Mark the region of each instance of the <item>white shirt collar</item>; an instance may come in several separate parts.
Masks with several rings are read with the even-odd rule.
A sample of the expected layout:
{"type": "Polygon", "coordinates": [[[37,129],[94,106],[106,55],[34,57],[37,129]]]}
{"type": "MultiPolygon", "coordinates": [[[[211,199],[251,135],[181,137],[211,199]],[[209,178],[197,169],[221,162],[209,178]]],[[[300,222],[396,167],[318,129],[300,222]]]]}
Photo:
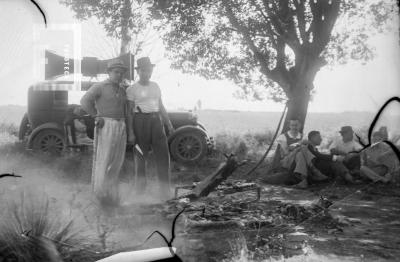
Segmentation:
{"type": "Polygon", "coordinates": [[[303,138],[302,137],[301,133],[299,132],[296,137],[293,137],[290,132],[289,130],[287,133],[290,138],[299,139],[303,138]]]}

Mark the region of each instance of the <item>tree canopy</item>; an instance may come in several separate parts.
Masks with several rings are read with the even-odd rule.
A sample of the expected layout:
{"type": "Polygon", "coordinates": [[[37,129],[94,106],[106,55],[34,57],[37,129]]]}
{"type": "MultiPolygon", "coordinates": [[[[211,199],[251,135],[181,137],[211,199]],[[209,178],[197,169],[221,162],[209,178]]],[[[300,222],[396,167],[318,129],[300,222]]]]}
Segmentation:
{"type": "Polygon", "coordinates": [[[194,0],[190,1],[168,0],[155,0],[152,9],[152,16],[162,21],[160,30],[164,30],[164,41],[170,58],[173,62],[173,67],[188,73],[198,74],[208,79],[229,79],[241,87],[245,95],[258,99],[269,97],[277,101],[289,99],[289,107],[288,118],[298,118],[304,123],[305,116],[310,95],[314,88],[313,81],[319,69],[326,65],[342,64],[352,59],[366,62],[374,56],[373,48],[369,46],[368,39],[376,33],[384,31],[397,14],[397,8],[394,2],[379,0],[370,1],[356,0],[351,1],[347,0],[194,0]]]}
{"type": "Polygon", "coordinates": [[[380,0],[198,0],[185,1],[175,0],[78,0],[59,0],[75,12],[77,18],[83,20],[93,16],[97,17],[109,36],[121,39],[121,54],[131,51],[136,54],[144,45],[143,35],[146,30],[152,30],[155,19],[159,22],[156,28],[162,33],[165,46],[173,67],[187,73],[197,74],[208,79],[228,79],[240,86],[244,96],[259,99],[271,98],[277,101],[288,101],[288,113],[285,123],[291,118],[296,118],[304,123],[309,101],[314,88],[313,81],[318,71],[325,65],[345,64],[350,60],[369,61],[375,53],[368,41],[374,34],[387,30],[394,18],[398,20],[396,1],[380,0]]]}
{"type": "Polygon", "coordinates": [[[121,39],[121,49],[120,53],[124,54],[130,51],[134,54],[139,53],[147,42],[152,29],[151,20],[149,13],[150,2],[141,0],[101,0],[97,1],[89,0],[60,0],[61,3],[69,7],[75,13],[75,17],[80,20],[86,20],[92,17],[96,17],[103,26],[108,35],[108,36],[121,39]]]}

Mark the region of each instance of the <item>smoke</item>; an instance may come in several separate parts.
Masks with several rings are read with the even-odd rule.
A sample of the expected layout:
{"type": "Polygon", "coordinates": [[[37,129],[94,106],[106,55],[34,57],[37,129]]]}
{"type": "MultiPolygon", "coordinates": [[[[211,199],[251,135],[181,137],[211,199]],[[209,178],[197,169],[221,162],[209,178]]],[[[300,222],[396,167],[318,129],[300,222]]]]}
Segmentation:
{"type": "MultiPolygon", "coordinates": [[[[156,214],[152,214],[150,209],[146,212],[146,207],[166,200],[159,197],[159,187],[151,173],[148,182],[149,187],[145,194],[138,195],[133,192],[133,172],[132,161],[128,159],[124,165],[121,176],[120,193],[122,207],[117,207],[113,213],[108,213],[99,206],[91,192],[91,186],[90,182],[92,162],[92,154],[82,154],[60,157],[55,157],[37,154],[25,150],[24,146],[18,142],[10,141],[0,144],[0,173],[15,173],[23,178],[1,178],[0,183],[0,220],[7,215],[7,208],[10,204],[21,200],[21,196],[28,193],[33,196],[41,197],[29,197],[38,204],[44,199],[48,199],[49,211],[55,213],[54,219],[73,220],[74,228],[90,237],[100,250],[113,250],[125,247],[131,247],[142,243],[151,232],[158,230],[165,233],[168,238],[170,234],[170,221],[162,221],[156,214]]],[[[158,247],[166,246],[164,242],[158,237],[153,237],[141,248],[158,247]]]]}

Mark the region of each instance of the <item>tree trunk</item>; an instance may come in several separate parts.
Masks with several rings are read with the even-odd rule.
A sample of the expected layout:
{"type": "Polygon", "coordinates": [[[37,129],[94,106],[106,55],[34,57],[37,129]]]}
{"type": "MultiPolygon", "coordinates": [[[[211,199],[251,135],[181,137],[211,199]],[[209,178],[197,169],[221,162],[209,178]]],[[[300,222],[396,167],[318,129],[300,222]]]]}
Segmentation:
{"type": "Polygon", "coordinates": [[[303,132],[303,129],[306,118],[310,96],[310,89],[306,87],[311,85],[303,84],[297,84],[290,89],[293,90],[289,95],[289,99],[287,113],[284,121],[284,125],[282,131],[282,133],[287,131],[289,128],[289,119],[298,119],[301,124],[301,132],[303,132]]]}
{"type": "Polygon", "coordinates": [[[131,31],[129,27],[129,20],[132,15],[132,7],[130,1],[131,0],[125,0],[124,2],[124,6],[121,12],[122,19],[121,24],[121,42],[120,55],[123,55],[129,53],[130,49],[131,41],[131,31]]]}
{"type": "Polygon", "coordinates": [[[123,55],[129,53],[130,50],[131,38],[129,35],[129,30],[126,26],[124,29],[123,27],[121,31],[122,33],[121,44],[120,55],[123,55]]]}

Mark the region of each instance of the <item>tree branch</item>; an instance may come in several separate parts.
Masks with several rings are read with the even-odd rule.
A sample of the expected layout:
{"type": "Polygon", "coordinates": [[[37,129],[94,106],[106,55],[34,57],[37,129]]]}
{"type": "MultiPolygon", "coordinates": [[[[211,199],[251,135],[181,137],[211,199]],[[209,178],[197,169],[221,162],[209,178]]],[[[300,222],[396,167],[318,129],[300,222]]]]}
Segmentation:
{"type": "Polygon", "coordinates": [[[258,62],[259,62],[262,69],[262,72],[273,79],[274,79],[274,76],[268,66],[269,56],[268,54],[263,54],[256,46],[254,42],[248,32],[248,29],[241,25],[238,20],[234,14],[231,6],[230,5],[230,0],[222,0],[222,2],[226,11],[227,15],[228,18],[233,27],[237,28],[237,29],[241,34],[252,52],[253,52],[254,56],[258,62]]]}
{"type": "Polygon", "coordinates": [[[285,44],[283,40],[282,39],[278,39],[277,50],[276,48],[277,54],[277,59],[276,68],[281,70],[284,69],[285,69],[285,44]]]}
{"type": "Polygon", "coordinates": [[[276,48],[278,47],[277,44],[277,35],[279,35],[275,32],[273,30],[271,26],[271,22],[269,18],[262,9],[262,7],[261,6],[257,4],[256,0],[251,0],[252,3],[259,12],[261,15],[265,20],[265,24],[267,32],[266,35],[270,40],[273,46],[276,48]]]}
{"type": "Polygon", "coordinates": [[[282,38],[285,42],[294,52],[298,52],[302,49],[298,38],[293,20],[293,17],[291,17],[291,11],[289,7],[288,0],[283,0],[283,4],[279,1],[279,6],[274,2],[268,2],[267,0],[263,0],[264,6],[267,11],[269,15],[269,19],[270,23],[276,31],[277,38],[282,38]],[[270,4],[275,9],[274,11],[270,6],[270,4]],[[284,19],[280,18],[284,16],[284,19]]]}
{"type": "Polygon", "coordinates": [[[305,0],[294,0],[293,2],[296,8],[295,9],[297,19],[298,23],[298,27],[300,34],[301,40],[302,38],[303,45],[308,45],[309,43],[309,36],[306,32],[306,27],[305,12],[305,8],[304,3],[305,5],[305,0]]]}
{"type": "Polygon", "coordinates": [[[318,56],[323,50],[324,50],[330,39],[331,33],[335,23],[339,14],[340,6],[340,0],[333,0],[329,1],[321,0],[314,3],[314,1],[310,1],[310,6],[313,16],[313,20],[309,29],[313,34],[313,39],[311,47],[318,56]]]}

